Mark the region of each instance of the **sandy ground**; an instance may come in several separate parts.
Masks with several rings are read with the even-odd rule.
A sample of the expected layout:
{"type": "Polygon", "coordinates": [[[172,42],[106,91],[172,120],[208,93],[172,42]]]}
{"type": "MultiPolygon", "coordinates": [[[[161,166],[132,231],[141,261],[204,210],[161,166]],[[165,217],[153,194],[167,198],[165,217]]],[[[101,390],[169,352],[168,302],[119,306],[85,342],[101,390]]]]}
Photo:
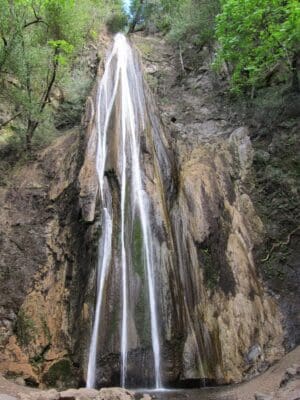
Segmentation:
{"type": "MultiPolygon", "coordinates": [[[[280,383],[284,375],[286,370],[294,364],[300,364],[300,346],[288,354],[281,360],[268,369],[265,373],[256,377],[250,381],[237,385],[224,387],[216,389],[208,389],[171,391],[153,394],[153,397],[160,400],[184,399],[197,400],[254,400],[254,394],[258,392],[275,395],[271,399],[278,400],[300,400],[300,379],[295,379],[288,383],[286,387],[280,389],[280,383]]],[[[13,396],[18,398],[18,393],[24,393],[37,392],[40,390],[15,384],[14,382],[7,380],[0,375],[0,400],[13,400],[6,397],[5,395],[13,396]]]]}

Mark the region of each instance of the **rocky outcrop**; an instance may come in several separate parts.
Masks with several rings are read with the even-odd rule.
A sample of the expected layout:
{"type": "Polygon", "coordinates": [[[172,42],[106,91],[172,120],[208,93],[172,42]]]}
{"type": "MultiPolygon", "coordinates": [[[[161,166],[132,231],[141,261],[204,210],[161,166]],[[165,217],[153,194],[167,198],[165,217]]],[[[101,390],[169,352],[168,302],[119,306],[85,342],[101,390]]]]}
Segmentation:
{"type": "Polygon", "coordinates": [[[36,161],[12,172],[10,178],[10,186],[0,188],[1,205],[0,218],[1,275],[0,280],[1,302],[1,340],[0,371],[10,376],[22,375],[28,384],[36,385],[40,384],[53,385],[64,379],[63,385],[77,381],[77,369],[71,359],[74,354],[73,345],[76,338],[73,326],[78,310],[78,298],[77,293],[84,284],[81,275],[84,267],[83,240],[86,228],[80,221],[77,184],[78,169],[81,163],[79,150],[81,142],[79,129],[74,129],[61,137],[51,146],[39,154],[36,161]]]}

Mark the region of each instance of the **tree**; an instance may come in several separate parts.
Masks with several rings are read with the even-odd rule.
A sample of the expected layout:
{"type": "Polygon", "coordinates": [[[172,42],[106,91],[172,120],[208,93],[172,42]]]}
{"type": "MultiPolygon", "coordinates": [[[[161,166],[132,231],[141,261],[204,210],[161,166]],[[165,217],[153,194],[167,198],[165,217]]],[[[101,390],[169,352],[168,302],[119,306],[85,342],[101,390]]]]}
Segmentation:
{"type": "Polygon", "coordinates": [[[292,72],[293,80],[292,89],[299,92],[299,82],[297,72],[297,59],[300,48],[300,4],[298,0],[249,0],[245,1],[233,0],[223,0],[221,13],[217,18],[216,35],[220,45],[215,65],[220,66],[224,61],[230,64],[232,71],[232,89],[237,92],[264,84],[274,72],[279,65],[284,65],[292,72]]]}
{"type": "Polygon", "coordinates": [[[79,0],[0,0],[0,76],[4,82],[12,82],[3,95],[15,105],[16,115],[24,125],[27,149],[30,150],[34,133],[43,120],[50,98],[53,87],[64,75],[69,73],[74,58],[84,44],[88,35],[97,30],[104,18],[107,18],[116,7],[121,8],[119,0],[112,1],[108,4],[105,0],[87,0],[83,2],[79,0]]]}

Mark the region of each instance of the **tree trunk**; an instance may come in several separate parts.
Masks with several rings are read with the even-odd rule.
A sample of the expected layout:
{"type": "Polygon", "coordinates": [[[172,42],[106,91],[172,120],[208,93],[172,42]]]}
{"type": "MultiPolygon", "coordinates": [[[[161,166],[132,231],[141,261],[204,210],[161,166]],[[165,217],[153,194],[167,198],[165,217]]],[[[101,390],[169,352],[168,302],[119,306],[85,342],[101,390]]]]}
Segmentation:
{"type": "Polygon", "coordinates": [[[30,119],[29,118],[27,126],[26,139],[26,149],[29,153],[31,150],[32,146],[32,139],[34,132],[36,129],[38,125],[38,122],[30,119]]]}
{"type": "Polygon", "coordinates": [[[140,4],[131,23],[128,32],[129,34],[134,32],[135,31],[135,27],[139,21],[140,17],[141,17],[142,9],[144,1],[145,0],[140,0],[140,4]]]}
{"type": "MultiPolygon", "coordinates": [[[[49,100],[52,87],[53,87],[56,77],[57,70],[58,66],[58,61],[56,57],[59,52],[59,48],[56,48],[54,53],[54,57],[52,75],[44,94],[43,95],[41,101],[40,109],[39,111],[41,115],[45,107],[49,100]]],[[[30,152],[31,150],[32,138],[35,131],[39,124],[39,121],[35,121],[30,118],[28,120],[26,136],[26,150],[30,152]]]]}

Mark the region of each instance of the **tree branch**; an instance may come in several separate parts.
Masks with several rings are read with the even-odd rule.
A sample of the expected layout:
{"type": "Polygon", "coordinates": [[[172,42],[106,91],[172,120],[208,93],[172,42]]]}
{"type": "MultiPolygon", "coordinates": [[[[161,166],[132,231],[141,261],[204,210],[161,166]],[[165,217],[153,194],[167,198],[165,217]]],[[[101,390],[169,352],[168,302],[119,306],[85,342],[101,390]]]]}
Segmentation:
{"type": "Polygon", "coordinates": [[[7,120],[5,121],[1,124],[0,125],[0,130],[5,126],[7,125],[13,120],[22,114],[22,112],[20,112],[16,114],[7,120]]]}
{"type": "Polygon", "coordinates": [[[283,245],[288,245],[290,241],[292,235],[294,235],[299,229],[300,231],[300,226],[299,226],[292,231],[291,231],[287,237],[286,241],[282,241],[280,242],[274,243],[270,251],[264,259],[261,259],[261,262],[265,262],[268,261],[271,255],[275,249],[282,246],[283,245]]]}
{"type": "Polygon", "coordinates": [[[45,24],[47,26],[49,25],[43,20],[41,19],[43,18],[38,17],[37,19],[23,25],[23,27],[24,29],[34,24],[41,23],[45,24]]]}

